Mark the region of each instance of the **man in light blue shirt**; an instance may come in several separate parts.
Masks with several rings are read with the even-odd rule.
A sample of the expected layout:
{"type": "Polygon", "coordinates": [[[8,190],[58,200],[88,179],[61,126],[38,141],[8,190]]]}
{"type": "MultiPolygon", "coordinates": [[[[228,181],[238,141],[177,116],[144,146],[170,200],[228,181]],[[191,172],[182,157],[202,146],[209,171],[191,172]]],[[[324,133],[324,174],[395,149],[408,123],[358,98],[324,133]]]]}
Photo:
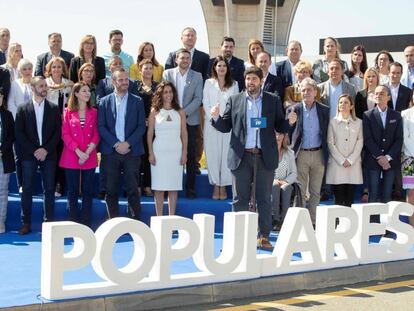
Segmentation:
{"type": "Polygon", "coordinates": [[[109,43],[111,47],[111,51],[104,54],[103,57],[105,61],[106,73],[106,77],[109,78],[111,77],[111,72],[109,69],[109,62],[112,56],[117,55],[122,59],[123,67],[128,74],[129,77],[130,66],[134,64],[134,60],[132,56],[125,52],[121,50],[123,42],[123,33],[119,30],[112,30],[109,35],[109,43]]]}

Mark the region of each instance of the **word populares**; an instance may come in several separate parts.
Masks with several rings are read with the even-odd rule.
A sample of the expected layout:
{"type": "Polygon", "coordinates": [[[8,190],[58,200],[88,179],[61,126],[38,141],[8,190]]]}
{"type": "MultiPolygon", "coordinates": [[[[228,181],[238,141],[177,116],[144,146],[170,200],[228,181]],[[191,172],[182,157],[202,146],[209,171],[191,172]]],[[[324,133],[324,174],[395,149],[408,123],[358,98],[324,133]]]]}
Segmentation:
{"type": "Polygon", "coordinates": [[[139,221],[123,218],[116,218],[109,220],[100,226],[95,233],[86,226],[72,222],[43,223],[41,275],[41,295],[46,298],[52,300],[121,293],[230,281],[356,265],[360,264],[409,259],[414,257],[411,249],[414,242],[414,229],[409,225],[400,221],[399,215],[411,216],[414,212],[414,206],[400,202],[390,202],[386,204],[377,203],[361,204],[354,204],[352,208],[340,206],[321,206],[317,208],[316,230],[313,229],[308,210],[304,208],[289,208],[273,252],[269,254],[257,254],[256,242],[258,214],[249,212],[225,212],[222,253],[216,258],[214,254],[214,216],[203,214],[194,215],[193,220],[177,216],[152,217],[150,227],[139,221]],[[118,238],[128,233],[132,236],[134,247],[132,258],[126,266],[118,268],[112,258],[113,248],[118,238]],[[80,269],[91,263],[95,273],[105,281],[100,282],[63,285],[63,275],[65,271],[80,269]],[[173,261],[183,260],[192,257],[199,272],[172,274],[170,268],[173,261]],[[383,238],[377,243],[369,243],[369,237],[375,235],[383,235],[386,229],[396,233],[396,239],[383,238]],[[64,238],[74,238],[73,248],[68,252],[64,253],[64,238]],[[370,223],[370,216],[381,214],[381,223],[370,223]],[[172,230],[179,230],[178,240],[172,245],[172,230]],[[301,260],[292,260],[293,253],[301,253],[301,260]],[[339,226],[335,223],[339,217],[339,226]]]}

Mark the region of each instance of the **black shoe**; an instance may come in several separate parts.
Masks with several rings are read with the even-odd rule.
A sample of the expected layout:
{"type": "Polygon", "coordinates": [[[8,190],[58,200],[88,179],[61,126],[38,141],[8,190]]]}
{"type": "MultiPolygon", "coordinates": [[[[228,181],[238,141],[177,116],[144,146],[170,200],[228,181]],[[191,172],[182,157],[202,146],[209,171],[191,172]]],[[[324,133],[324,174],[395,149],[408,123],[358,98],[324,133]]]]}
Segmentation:
{"type": "Polygon", "coordinates": [[[107,191],[100,191],[98,195],[95,197],[100,200],[105,200],[106,192],[107,191]]]}
{"type": "Polygon", "coordinates": [[[197,198],[197,196],[194,190],[192,189],[187,189],[186,193],[186,197],[189,199],[193,199],[197,198]]]}

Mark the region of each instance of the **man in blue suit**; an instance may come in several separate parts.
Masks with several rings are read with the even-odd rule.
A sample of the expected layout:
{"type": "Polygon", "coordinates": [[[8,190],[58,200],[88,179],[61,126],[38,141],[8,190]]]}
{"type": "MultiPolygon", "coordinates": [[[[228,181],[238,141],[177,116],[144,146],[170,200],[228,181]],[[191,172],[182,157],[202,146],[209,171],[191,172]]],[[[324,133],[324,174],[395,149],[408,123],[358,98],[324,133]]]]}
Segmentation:
{"type": "MultiPolygon", "coordinates": [[[[294,40],[289,42],[286,51],[287,59],[276,63],[274,67],[273,65],[269,70],[271,73],[281,78],[283,85],[283,89],[285,89],[296,82],[296,79],[294,71],[294,67],[300,59],[302,52],[302,47],[300,42],[294,40]]],[[[283,102],[283,97],[282,100],[283,102]]]]}
{"type": "Polygon", "coordinates": [[[364,164],[368,170],[369,188],[369,202],[381,202],[386,203],[392,200],[392,186],[396,172],[401,169],[401,151],[403,143],[403,123],[400,113],[388,107],[388,102],[392,96],[389,89],[386,85],[381,85],[376,87],[374,95],[374,100],[377,106],[372,109],[365,112],[363,119],[363,131],[365,151],[364,164]]]}
{"type": "Polygon", "coordinates": [[[125,187],[128,199],[128,216],[135,219],[140,219],[140,198],[138,190],[137,176],[139,172],[140,162],[140,157],[144,152],[143,141],[142,137],[145,131],[145,115],[143,102],[140,97],[133,95],[128,92],[129,81],[128,74],[122,67],[114,71],[112,75],[112,81],[115,89],[113,93],[101,99],[98,111],[98,124],[99,132],[101,137],[100,146],[105,169],[107,174],[106,185],[106,203],[109,218],[119,217],[119,196],[118,194],[121,171],[123,171],[125,187]]]}

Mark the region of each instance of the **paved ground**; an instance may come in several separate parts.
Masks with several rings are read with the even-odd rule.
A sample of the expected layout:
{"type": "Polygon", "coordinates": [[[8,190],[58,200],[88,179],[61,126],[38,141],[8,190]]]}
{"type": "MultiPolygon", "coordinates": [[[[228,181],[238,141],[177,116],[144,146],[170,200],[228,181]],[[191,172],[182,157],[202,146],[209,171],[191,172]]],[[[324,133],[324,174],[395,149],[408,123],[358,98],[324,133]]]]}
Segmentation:
{"type": "Polygon", "coordinates": [[[251,299],[224,302],[219,304],[214,304],[195,306],[185,308],[163,309],[173,311],[205,310],[224,311],[273,310],[286,310],[290,311],[305,310],[332,310],[339,311],[343,310],[350,311],[358,310],[369,311],[380,311],[384,310],[391,311],[414,311],[414,276],[404,277],[381,282],[370,282],[341,287],[330,288],[321,290],[297,292],[281,295],[268,296],[251,299]]]}

